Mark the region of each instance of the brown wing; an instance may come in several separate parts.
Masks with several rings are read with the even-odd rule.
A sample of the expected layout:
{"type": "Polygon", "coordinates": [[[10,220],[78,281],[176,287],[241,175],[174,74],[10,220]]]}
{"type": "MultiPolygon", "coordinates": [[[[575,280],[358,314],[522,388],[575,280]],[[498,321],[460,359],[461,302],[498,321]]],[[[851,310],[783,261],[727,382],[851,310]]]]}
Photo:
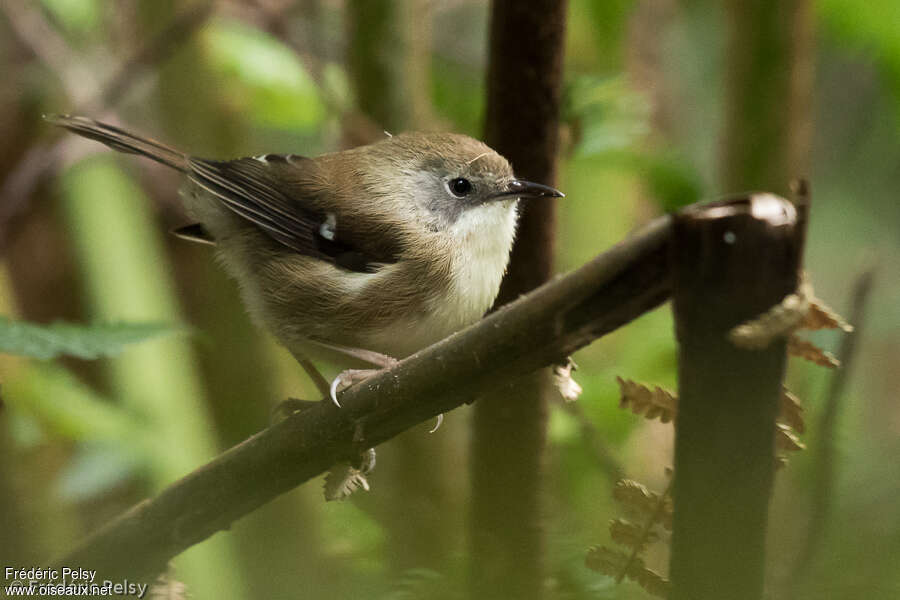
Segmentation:
{"type": "Polygon", "coordinates": [[[327,261],[349,270],[367,272],[375,270],[379,264],[396,262],[396,253],[384,251],[384,239],[377,244],[367,244],[361,235],[352,236],[349,228],[341,228],[337,222],[338,216],[324,211],[316,197],[320,192],[311,185],[304,186],[298,177],[285,178],[285,169],[291,169],[294,176],[305,168],[314,169],[313,160],[299,156],[267,154],[263,156],[226,161],[214,161],[190,158],[188,176],[195,183],[217,197],[236,214],[256,225],[275,240],[298,253],[327,261]]]}

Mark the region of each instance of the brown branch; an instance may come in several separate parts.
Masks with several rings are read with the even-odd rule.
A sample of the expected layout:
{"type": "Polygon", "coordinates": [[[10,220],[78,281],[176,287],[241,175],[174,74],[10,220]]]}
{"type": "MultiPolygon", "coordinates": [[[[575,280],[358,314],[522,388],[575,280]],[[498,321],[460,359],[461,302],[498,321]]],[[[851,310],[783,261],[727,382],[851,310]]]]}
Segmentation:
{"type": "Polygon", "coordinates": [[[785,199],[768,194],[757,194],[744,198],[688,209],[677,215],[673,227],[672,260],[675,327],[679,345],[679,409],[676,423],[674,512],[670,575],[672,600],[710,600],[714,599],[755,600],[762,598],[765,531],[775,463],[773,437],[786,360],[785,338],[772,341],[768,348],[750,350],[737,347],[727,337],[733,327],[761,314],[797,288],[802,236],[795,207],[785,199]]]}
{"type": "Polygon", "coordinates": [[[79,102],[88,96],[94,84],[92,74],[81,65],[73,62],[68,58],[74,55],[72,49],[63,37],[44,17],[41,7],[38,3],[28,3],[18,0],[0,1],[0,9],[6,16],[12,30],[21,43],[25,46],[51,71],[59,78],[67,95],[74,101],[79,102]]]}
{"type": "Polygon", "coordinates": [[[164,62],[210,19],[216,6],[213,0],[206,0],[192,5],[174,17],[170,23],[156,34],[120,66],[114,75],[91,101],[83,107],[79,107],[75,114],[92,114],[119,103],[127,92],[150,67],[164,62]]]}
{"type": "MultiPolygon", "coordinates": [[[[98,116],[118,104],[126,94],[151,66],[163,62],[209,19],[213,12],[214,2],[209,0],[193,6],[182,13],[121,64],[116,73],[92,98],[77,106],[72,112],[76,114],[89,114],[98,116]]],[[[61,133],[54,133],[55,141],[38,140],[23,153],[23,157],[11,170],[0,186],[0,249],[5,244],[11,220],[26,210],[35,189],[45,174],[57,164],[63,153],[67,138],[60,137],[61,133]]]]}
{"type": "Polygon", "coordinates": [[[474,399],[475,394],[552,363],[664,302],[669,294],[667,244],[671,229],[670,219],[663,217],[574,272],[556,280],[492,314],[479,323],[400,362],[395,368],[343,393],[341,410],[324,401],[255,435],[169,487],[156,498],[142,502],[85,540],[58,564],[96,569],[106,579],[148,580],[164,568],[169,559],[220,530],[228,528],[233,521],[363,449],[380,444],[412,426],[474,399]]]}

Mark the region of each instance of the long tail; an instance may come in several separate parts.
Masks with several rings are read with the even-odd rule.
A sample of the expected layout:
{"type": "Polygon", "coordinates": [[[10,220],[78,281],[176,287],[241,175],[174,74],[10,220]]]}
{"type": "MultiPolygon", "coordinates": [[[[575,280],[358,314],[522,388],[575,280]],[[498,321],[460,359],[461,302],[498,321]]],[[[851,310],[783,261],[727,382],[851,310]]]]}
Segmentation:
{"type": "Polygon", "coordinates": [[[120,152],[143,155],[168,166],[183,172],[188,171],[188,156],[149,138],[141,137],[116,127],[87,118],[78,116],[60,115],[50,115],[45,117],[48,122],[67,129],[82,136],[98,141],[120,152]]]}

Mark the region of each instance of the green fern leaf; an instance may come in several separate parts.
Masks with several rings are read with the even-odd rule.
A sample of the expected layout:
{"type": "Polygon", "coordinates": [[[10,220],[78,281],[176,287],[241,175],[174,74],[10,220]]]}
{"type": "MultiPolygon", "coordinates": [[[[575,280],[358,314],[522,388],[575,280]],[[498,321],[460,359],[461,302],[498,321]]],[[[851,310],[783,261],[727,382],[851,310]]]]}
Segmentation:
{"type": "Polygon", "coordinates": [[[103,356],[112,356],[122,352],[127,345],[147,340],[154,337],[171,334],[182,329],[172,325],[157,323],[116,323],[83,325],[61,322],[55,322],[47,325],[11,320],[6,317],[0,317],[0,353],[10,354],[46,360],[65,355],[86,359],[93,359],[103,356]]]}

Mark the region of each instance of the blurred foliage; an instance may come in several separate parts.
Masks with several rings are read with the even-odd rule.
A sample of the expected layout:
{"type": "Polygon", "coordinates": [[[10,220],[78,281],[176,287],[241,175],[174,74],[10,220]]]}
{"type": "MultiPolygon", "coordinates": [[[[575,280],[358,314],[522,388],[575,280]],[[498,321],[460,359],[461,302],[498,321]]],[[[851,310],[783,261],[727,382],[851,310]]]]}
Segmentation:
{"type": "Polygon", "coordinates": [[[170,325],[149,323],[133,323],[78,325],[62,322],[43,325],[11,320],[0,315],[0,352],[41,359],[48,359],[66,355],[87,359],[117,355],[126,345],[175,331],[170,325]]]}
{"type": "Polygon", "coordinates": [[[66,31],[86,37],[95,34],[103,19],[103,9],[101,4],[95,0],[41,0],[41,3],[54,19],[64,26],[66,31]]]}
{"type": "Polygon", "coordinates": [[[897,23],[900,23],[900,4],[893,0],[874,0],[869,2],[859,3],[852,0],[822,0],[819,4],[819,10],[825,26],[838,42],[873,57],[886,76],[886,83],[892,92],[898,126],[900,124],[900,37],[897,33],[897,23]]]}
{"type": "Polygon", "coordinates": [[[212,68],[220,73],[224,86],[218,92],[222,101],[238,114],[246,114],[256,125],[285,129],[308,131],[321,124],[325,114],[325,109],[317,87],[294,52],[271,35],[238,22],[218,22],[206,31],[204,38],[212,68]]]}
{"type": "MultiPolygon", "coordinates": [[[[82,356],[121,353],[117,358],[90,364],[71,359],[43,362],[0,355],[5,410],[0,415],[0,515],[23,514],[29,534],[7,533],[2,557],[38,556],[70,547],[82,535],[211,457],[229,432],[264,428],[271,394],[302,395],[310,392],[294,364],[264,333],[248,331],[246,340],[218,334],[235,328],[231,313],[214,311],[236,288],[209,277],[211,254],[163,237],[164,230],[185,222],[176,202],[177,177],[131,157],[81,160],[46,180],[55,182],[31,197],[32,210],[11,223],[0,288],[0,328],[0,347],[47,358],[66,352],[82,356]],[[207,396],[227,382],[222,365],[196,366],[203,341],[196,336],[161,336],[123,349],[122,344],[169,331],[149,323],[203,323],[207,339],[254,351],[275,365],[269,374],[248,378],[234,402],[262,402],[266,407],[254,414],[207,396]],[[130,323],[122,326],[30,326],[37,302],[69,321],[130,323]],[[13,348],[8,335],[16,327],[19,341],[13,348]],[[205,415],[215,407],[218,426],[205,415]]],[[[793,584],[792,559],[804,541],[814,452],[801,453],[779,474],[770,527],[770,590],[773,598],[896,598],[900,583],[895,557],[900,553],[900,474],[888,458],[900,452],[900,410],[896,404],[900,346],[900,209],[897,180],[900,145],[900,4],[893,0],[819,2],[811,179],[814,202],[806,263],[819,294],[846,315],[846,294],[865,254],[876,254],[882,271],[835,437],[839,458],[831,526],[803,581],[793,584]]],[[[710,2],[571,0],[568,32],[563,143],[559,186],[567,195],[559,210],[559,271],[575,268],[656,215],[703,198],[713,187],[721,139],[724,35],[723,6],[710,2]]],[[[209,123],[183,122],[203,117],[220,124],[202,147],[223,156],[271,151],[311,154],[340,148],[354,133],[342,3],[309,1],[219,2],[214,17],[196,32],[193,42],[136,80],[115,114],[120,121],[143,131],[167,131],[193,144],[209,123]],[[171,76],[171,64],[191,69],[184,77],[171,76]]],[[[201,598],[465,598],[465,532],[441,538],[420,532],[449,557],[441,569],[393,570],[386,549],[392,532],[365,498],[324,505],[320,482],[312,482],[265,508],[191,552],[190,566],[177,572],[201,598]],[[245,533],[242,526],[260,529],[240,554],[220,546],[245,533]],[[226,581],[232,582],[212,591],[197,581],[226,581]]],[[[671,458],[671,428],[646,422],[618,408],[617,376],[675,389],[677,359],[671,315],[664,306],[578,353],[576,378],[585,390],[578,407],[609,455],[631,477],[661,490],[671,458]]],[[[612,481],[575,414],[554,408],[550,422],[546,489],[548,598],[646,598],[634,584],[616,585],[582,566],[587,547],[608,542],[612,481]]],[[[482,128],[489,6],[479,0],[432,3],[428,89],[436,127],[478,135],[482,128]]],[[[93,75],[110,73],[145,40],[151,28],[140,16],[164,5],[145,1],[43,0],[23,5],[43,20],[65,51],[59,62],[93,75]]],[[[6,178],[29,148],[48,139],[38,113],[71,111],[60,74],[23,40],[0,15],[0,61],[11,82],[0,93],[0,133],[22,147],[0,166],[6,178]]],[[[816,448],[819,405],[828,380],[824,370],[798,364],[790,368],[789,386],[807,407],[807,446],[816,448]]],[[[437,435],[449,436],[454,458],[441,464],[465,501],[467,409],[459,409],[437,435]]],[[[386,486],[374,471],[372,496],[413,509],[415,501],[441,506],[444,499],[386,486]]],[[[825,348],[835,348],[837,336],[822,332],[810,338],[825,348]]],[[[664,571],[666,553],[648,555],[648,566],[664,571]]],[[[67,161],[91,147],[68,142],[67,161]]]]}
{"type": "Polygon", "coordinates": [[[34,364],[19,372],[15,377],[6,382],[6,390],[15,407],[25,411],[39,419],[50,433],[76,441],[118,441],[122,446],[120,451],[135,452],[134,437],[141,429],[138,421],[125,414],[123,410],[80,381],[65,369],[49,364],[34,364]]]}

